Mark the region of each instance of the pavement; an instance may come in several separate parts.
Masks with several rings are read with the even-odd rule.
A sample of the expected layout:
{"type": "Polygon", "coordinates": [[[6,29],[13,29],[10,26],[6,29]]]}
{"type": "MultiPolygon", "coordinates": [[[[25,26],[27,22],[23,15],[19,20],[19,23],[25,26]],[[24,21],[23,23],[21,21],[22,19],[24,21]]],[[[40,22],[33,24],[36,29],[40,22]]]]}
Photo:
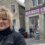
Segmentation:
{"type": "Polygon", "coordinates": [[[27,38],[29,39],[25,39],[26,43],[26,45],[45,45],[45,40],[38,40],[27,38]]]}

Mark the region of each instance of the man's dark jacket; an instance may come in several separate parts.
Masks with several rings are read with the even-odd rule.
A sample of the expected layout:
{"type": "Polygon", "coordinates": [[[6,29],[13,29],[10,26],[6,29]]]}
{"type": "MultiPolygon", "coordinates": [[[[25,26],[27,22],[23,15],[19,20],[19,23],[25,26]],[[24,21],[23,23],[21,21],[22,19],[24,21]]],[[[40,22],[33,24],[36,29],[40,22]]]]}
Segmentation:
{"type": "Polygon", "coordinates": [[[4,29],[6,30],[0,32],[0,45],[26,45],[26,44],[22,35],[14,31],[15,30],[11,31],[8,27],[8,29],[4,29]]]}

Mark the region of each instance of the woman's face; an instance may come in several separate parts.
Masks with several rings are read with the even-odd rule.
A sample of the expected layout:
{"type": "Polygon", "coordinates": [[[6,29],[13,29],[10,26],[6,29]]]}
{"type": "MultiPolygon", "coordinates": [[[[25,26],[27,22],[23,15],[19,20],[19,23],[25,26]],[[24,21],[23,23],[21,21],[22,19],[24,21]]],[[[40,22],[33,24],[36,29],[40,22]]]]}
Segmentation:
{"type": "Polygon", "coordinates": [[[2,12],[1,14],[0,12],[0,31],[1,31],[9,27],[10,27],[10,23],[9,19],[8,19],[6,14],[2,12]]]}

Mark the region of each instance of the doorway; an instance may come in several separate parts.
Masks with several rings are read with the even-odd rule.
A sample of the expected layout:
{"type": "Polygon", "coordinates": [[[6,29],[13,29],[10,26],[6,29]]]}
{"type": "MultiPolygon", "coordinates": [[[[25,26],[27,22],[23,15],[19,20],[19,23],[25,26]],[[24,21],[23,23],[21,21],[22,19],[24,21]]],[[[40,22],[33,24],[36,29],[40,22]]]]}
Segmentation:
{"type": "Polygon", "coordinates": [[[39,16],[32,16],[34,17],[29,17],[29,31],[30,33],[33,32],[33,38],[34,36],[34,31],[35,33],[37,29],[38,31],[38,24],[39,16]],[[32,31],[30,31],[31,28],[32,31]]]}

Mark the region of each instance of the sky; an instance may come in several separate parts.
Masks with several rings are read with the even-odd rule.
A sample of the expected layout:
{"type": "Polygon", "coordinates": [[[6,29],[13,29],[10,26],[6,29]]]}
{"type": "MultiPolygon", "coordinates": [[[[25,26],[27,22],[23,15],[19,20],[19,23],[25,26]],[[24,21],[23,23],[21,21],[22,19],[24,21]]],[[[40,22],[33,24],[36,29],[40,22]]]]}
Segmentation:
{"type": "Polygon", "coordinates": [[[23,3],[24,3],[25,0],[18,0],[23,3]]]}

